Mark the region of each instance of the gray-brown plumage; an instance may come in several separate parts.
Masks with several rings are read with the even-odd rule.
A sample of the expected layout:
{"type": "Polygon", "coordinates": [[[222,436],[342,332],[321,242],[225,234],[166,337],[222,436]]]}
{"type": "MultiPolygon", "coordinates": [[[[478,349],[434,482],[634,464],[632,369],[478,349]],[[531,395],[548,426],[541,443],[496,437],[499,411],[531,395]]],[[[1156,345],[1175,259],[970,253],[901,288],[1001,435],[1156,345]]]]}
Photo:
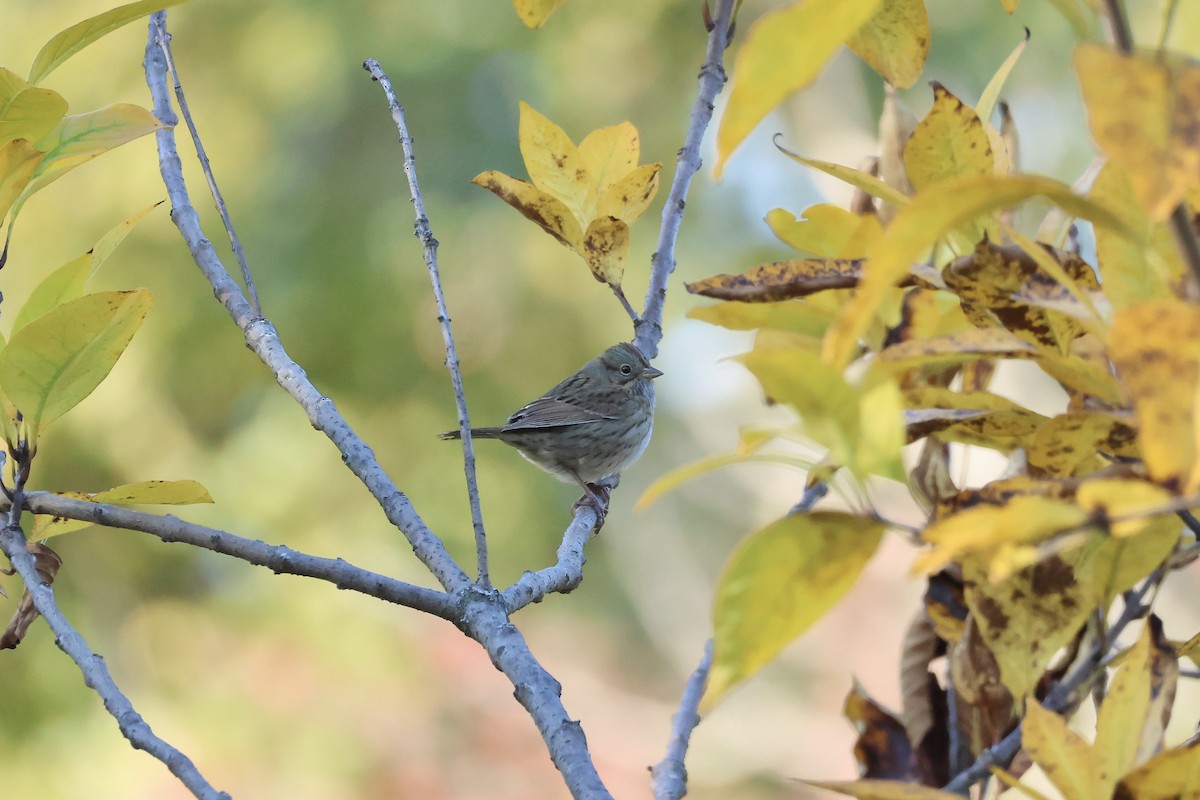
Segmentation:
{"type": "MultiPolygon", "coordinates": [[[[510,416],[505,426],[472,428],[472,437],[498,439],[516,448],[529,461],[563,481],[576,483],[581,486],[603,521],[604,505],[591,484],[622,471],[641,455],[651,439],[654,407],[653,379],[661,375],[631,343],[619,343],[588,362],[577,372],[510,416]]],[[[439,435],[443,439],[460,439],[460,431],[450,431],[439,435]]]]}

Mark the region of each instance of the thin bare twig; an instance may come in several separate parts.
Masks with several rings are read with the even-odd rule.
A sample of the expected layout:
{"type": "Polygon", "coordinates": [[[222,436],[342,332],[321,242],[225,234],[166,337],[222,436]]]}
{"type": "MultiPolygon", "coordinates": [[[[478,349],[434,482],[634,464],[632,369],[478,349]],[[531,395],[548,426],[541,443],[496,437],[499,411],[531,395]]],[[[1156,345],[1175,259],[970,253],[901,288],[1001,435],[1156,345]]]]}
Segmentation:
{"type": "Polygon", "coordinates": [[[383,509],[389,521],[404,534],[416,555],[447,590],[458,590],[472,581],[450,556],[441,540],[430,530],[406,496],[383,470],[370,447],[358,436],[339,413],[331,399],[320,394],[301,367],[287,354],[272,323],[255,312],[220,260],[200,226],[198,215],[189,198],[172,126],[177,122],[170,103],[165,61],[158,41],[159,29],[165,30],[165,11],[152,15],[144,66],[156,117],[169,126],[156,132],[160,168],[172,207],[171,215],[200,270],[213,287],[215,295],[241,331],[249,348],[270,368],[278,383],[302,406],[314,427],[333,441],[348,468],[362,481],[383,509]]]}
{"type": "Polygon", "coordinates": [[[383,88],[399,138],[403,155],[403,169],[407,179],[416,217],[415,234],[423,245],[425,262],[428,268],[446,352],[446,366],[449,371],[459,419],[466,484],[476,544],[479,584],[484,587],[490,587],[487,544],[480,502],[472,437],[460,366],[453,337],[450,318],[441,283],[437,259],[438,241],[433,235],[418,182],[412,139],[407,127],[404,108],[399,102],[390,80],[376,59],[369,58],[362,63],[364,68],[383,88]]]}
{"type": "Polygon", "coordinates": [[[24,495],[26,508],[34,513],[85,521],[114,528],[148,533],[166,542],[186,543],[270,569],[277,574],[289,574],[313,578],[334,584],[337,588],[354,591],[392,603],[423,611],[447,620],[453,619],[456,610],[450,597],[443,592],[411,584],[355,566],[339,558],[331,559],[316,556],[185,521],[170,515],[159,515],[106,504],[68,498],[46,492],[30,492],[24,495]]]}
{"type": "Polygon", "coordinates": [[[705,61],[699,73],[699,90],[690,115],[690,120],[684,143],[678,155],[676,169],[662,214],[662,223],[656,251],[651,260],[651,274],[641,319],[635,325],[636,335],[635,344],[649,359],[657,355],[658,344],[662,337],[662,319],[668,280],[675,267],[675,251],[690,183],[702,164],[699,153],[701,141],[713,115],[715,99],[727,80],[723,64],[725,51],[728,45],[730,25],[735,0],[719,0],[715,17],[709,34],[705,61]]]}
{"type": "Polygon", "coordinates": [[[121,732],[134,748],[146,752],[163,763],[196,797],[205,800],[231,800],[229,795],[214,788],[201,774],[194,764],[186,755],[157,736],[114,681],[103,658],[92,650],[83,637],[69,622],[57,604],[52,587],[45,582],[37,570],[35,557],[26,550],[26,538],[20,524],[24,494],[19,473],[12,494],[13,501],[5,516],[5,523],[0,530],[0,548],[24,582],[37,611],[54,633],[56,645],[77,665],[87,686],[99,695],[106,710],[116,721],[121,732]]]}
{"type": "Polygon", "coordinates": [[[687,773],[685,761],[692,731],[700,722],[698,707],[706,686],[713,656],[713,642],[710,638],[706,643],[701,661],[687,682],[677,713],[672,718],[672,733],[664,759],[651,768],[654,795],[657,800],[677,800],[687,794],[687,773]]]}
{"type": "Polygon", "coordinates": [[[610,288],[625,310],[636,327],[637,323],[640,321],[637,313],[630,303],[620,285],[609,284],[610,288]]]}
{"type": "Polygon", "coordinates": [[[209,159],[191,115],[177,72],[170,46],[170,35],[165,31],[165,16],[157,19],[158,41],[162,51],[166,67],[172,82],[175,96],[182,116],[187,126],[194,144],[199,162],[230,242],[233,253],[240,266],[244,284],[249,295],[250,304],[256,315],[261,315],[261,307],[255,283],[252,276],[241,240],[236,231],[228,211],[226,203],[218,187],[209,159]]]}

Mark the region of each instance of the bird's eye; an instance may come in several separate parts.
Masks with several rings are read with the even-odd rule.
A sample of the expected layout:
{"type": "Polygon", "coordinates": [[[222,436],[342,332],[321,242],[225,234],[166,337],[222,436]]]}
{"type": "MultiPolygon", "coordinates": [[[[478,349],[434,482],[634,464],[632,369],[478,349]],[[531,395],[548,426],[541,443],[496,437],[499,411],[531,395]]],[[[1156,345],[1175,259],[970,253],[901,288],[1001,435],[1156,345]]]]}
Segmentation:
{"type": "Polygon", "coordinates": [[[625,364],[620,367],[621,374],[627,376],[631,374],[633,370],[632,366],[628,364],[625,364]]]}

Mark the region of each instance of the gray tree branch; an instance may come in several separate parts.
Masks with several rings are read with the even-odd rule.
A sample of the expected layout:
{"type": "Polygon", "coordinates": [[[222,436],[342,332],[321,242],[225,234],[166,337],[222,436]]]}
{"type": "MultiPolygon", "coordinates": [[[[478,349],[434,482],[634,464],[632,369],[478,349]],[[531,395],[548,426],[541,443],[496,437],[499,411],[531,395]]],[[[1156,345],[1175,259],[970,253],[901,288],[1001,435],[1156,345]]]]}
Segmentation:
{"type": "Polygon", "coordinates": [[[679,709],[672,719],[672,731],[664,759],[651,768],[655,800],[678,800],[687,794],[687,774],[685,759],[692,731],[700,722],[698,707],[706,686],[713,656],[713,642],[710,638],[706,643],[700,663],[687,682],[681,700],[679,709]]]}
{"type": "Polygon", "coordinates": [[[56,644],[79,668],[85,684],[100,697],[106,710],[116,721],[121,732],[134,748],[146,752],[164,764],[194,796],[203,800],[230,800],[230,795],[217,790],[206,780],[188,757],[156,735],[114,681],[103,658],[92,650],[83,637],[68,621],[57,604],[52,587],[39,574],[34,556],[26,550],[26,538],[20,524],[23,493],[20,476],[12,494],[14,501],[4,516],[4,524],[0,531],[0,548],[22,579],[37,611],[54,633],[56,644]]]}
{"type": "Polygon", "coordinates": [[[271,321],[255,313],[204,234],[184,180],[173,128],[177,118],[171,107],[166,68],[159,30],[165,36],[165,11],[152,14],[144,67],[156,117],[167,126],[156,133],[161,173],[171,202],[171,216],[200,270],[212,286],[216,297],[241,331],[249,348],[270,368],[277,382],[303,407],[313,426],[331,440],[348,466],[380,504],[390,522],[404,534],[416,555],[447,590],[460,590],[472,581],[451,557],[440,539],[429,529],[408,498],[382,469],[370,447],[358,436],[340,414],[331,399],[320,394],[304,371],[287,353],[271,321]]]}
{"type": "Polygon", "coordinates": [[[37,491],[24,494],[25,506],[31,512],[84,521],[113,528],[148,533],[166,542],[184,543],[243,560],[251,564],[268,568],[277,574],[289,574],[313,578],[334,584],[337,588],[354,591],[392,603],[412,608],[449,620],[454,619],[455,609],[451,597],[444,592],[415,585],[358,567],[343,560],[318,557],[289,548],[239,536],[225,531],[187,522],[170,515],[153,514],[112,505],[68,498],[46,492],[37,491]]]}

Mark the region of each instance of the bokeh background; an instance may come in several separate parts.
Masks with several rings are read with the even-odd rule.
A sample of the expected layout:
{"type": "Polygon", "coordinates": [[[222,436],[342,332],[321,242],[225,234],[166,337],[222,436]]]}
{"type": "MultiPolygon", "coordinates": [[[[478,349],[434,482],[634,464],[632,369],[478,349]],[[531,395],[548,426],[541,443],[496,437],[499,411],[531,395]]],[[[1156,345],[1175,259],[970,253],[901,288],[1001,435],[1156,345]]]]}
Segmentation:
{"type": "MultiPolygon", "coordinates": [[[[631,330],[622,309],[574,256],[469,180],[487,168],[524,176],[516,140],[517,100],[524,99],[574,136],[628,119],[641,130],[643,162],[664,161],[664,190],[634,231],[627,293],[640,306],[663,198],[683,136],[704,44],[697,0],[570,0],[541,31],[526,30],[501,0],[195,1],[168,14],[182,81],[256,275],[264,307],[291,353],[335,402],[454,554],[469,564],[473,551],[458,448],[434,439],[456,420],[394,130],[381,93],[359,66],[368,55],[381,60],[407,108],[475,423],[495,423],[631,330]]],[[[186,751],[215,784],[239,797],[338,800],[382,798],[562,798],[566,794],[533,726],[482,652],[449,625],[400,608],[135,533],[92,529],[54,541],[65,562],[55,588],[67,612],[159,735],[186,751]]],[[[768,210],[847,200],[848,190],[779,156],[769,142],[775,131],[802,153],[853,165],[872,150],[882,85],[853,55],[841,53],[813,86],[770,117],[731,160],[722,183],[702,172],[689,199],[667,311],[656,440],[625,477],[603,534],[590,543],[584,585],[522,612],[516,620],[586,729],[600,771],[618,797],[649,797],[647,766],[661,759],[677,697],[707,638],[711,592],[723,560],[741,536],[784,512],[798,497],[804,475],[781,467],[747,466],[696,480],[637,514],[631,505],[649,483],[674,467],[734,449],[739,426],[788,420],[787,410],[765,408],[755,384],[727,357],[745,349],[750,339],[682,318],[696,304],[681,283],[788,256],[761,220],[768,210]]],[[[94,491],[134,480],[194,478],[209,487],[217,504],[180,510],[185,518],[428,584],[405,542],[241,341],[161,209],[140,225],[93,282],[93,288],[152,288],[157,306],[108,381],[45,437],[33,479],[37,487],[94,491]]],[[[912,551],[890,539],[849,598],[758,677],[729,697],[697,730],[689,762],[693,798],[810,797],[795,777],[853,778],[853,732],[839,711],[853,675],[883,703],[897,707],[899,640],[921,590],[905,573],[912,551]]],[[[159,763],[130,749],[41,623],[17,651],[0,653],[0,789],[7,798],[175,798],[188,796],[159,763]]],[[[1005,93],[1022,129],[1025,167],[1072,182],[1092,158],[1069,60],[1076,34],[1051,3],[1027,0],[1012,18],[993,0],[928,0],[935,31],[927,73],[971,103],[1028,25],[1034,36],[1005,93]]],[[[87,250],[109,227],[164,195],[150,137],[86,165],[35,197],[25,209],[0,284],[10,313],[46,272],[87,250]]],[[[495,579],[502,584],[551,561],[577,492],[531,468],[509,449],[482,443],[477,455],[495,579]]],[[[146,28],[138,23],[100,41],[47,79],[79,112],[117,101],[150,104],[140,68],[146,28]]],[[[43,42],[63,27],[110,7],[108,0],[4,0],[0,64],[23,74],[43,42]]],[[[1168,635],[1187,638],[1200,626],[1200,613],[1181,599],[1198,575],[1178,575],[1166,606],[1168,635]]],[[[1013,374],[1005,385],[1039,410],[1061,409],[1062,396],[1034,374],[1013,374]]],[[[1196,3],[1181,3],[1174,45],[1195,49],[1200,33],[1196,3]]],[[[1146,42],[1156,37],[1160,3],[1131,0],[1136,32],[1146,42]]],[[[197,169],[185,166],[211,239],[226,247],[197,169]]],[[[915,513],[893,485],[876,494],[898,518],[915,513]]],[[[921,115],[932,95],[924,81],[902,96],[921,115]]],[[[972,453],[969,473],[978,484],[997,462],[972,453]]],[[[4,579],[6,619],[21,591],[17,579],[4,579]]],[[[746,3],[740,30],[772,3],[746,3]]]]}

